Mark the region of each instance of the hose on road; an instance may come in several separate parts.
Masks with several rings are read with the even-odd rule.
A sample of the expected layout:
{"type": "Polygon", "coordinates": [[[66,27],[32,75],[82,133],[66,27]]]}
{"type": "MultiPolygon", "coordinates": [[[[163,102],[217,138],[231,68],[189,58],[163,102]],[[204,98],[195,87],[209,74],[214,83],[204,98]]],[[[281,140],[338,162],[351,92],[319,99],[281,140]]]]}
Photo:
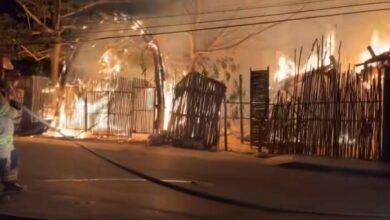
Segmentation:
{"type": "Polygon", "coordinates": [[[283,213],[290,214],[300,214],[322,216],[347,217],[368,218],[374,218],[376,219],[381,218],[386,219],[390,219],[390,214],[380,214],[358,213],[327,212],[312,211],[295,209],[280,208],[267,206],[249,202],[226,197],[191,189],[167,182],[165,181],[149,175],[135,169],[125,166],[114,160],[109,158],[98,152],[80,143],[69,137],[62,132],[58,129],[53,127],[48,123],[39,117],[29,109],[23,105],[22,107],[23,110],[50,128],[55,130],[61,134],[64,138],[82,149],[103,160],[111,164],[120,169],[136,176],[147,180],[160,186],[179,192],[199,198],[207,200],[239,207],[247,208],[265,212],[283,213]]]}

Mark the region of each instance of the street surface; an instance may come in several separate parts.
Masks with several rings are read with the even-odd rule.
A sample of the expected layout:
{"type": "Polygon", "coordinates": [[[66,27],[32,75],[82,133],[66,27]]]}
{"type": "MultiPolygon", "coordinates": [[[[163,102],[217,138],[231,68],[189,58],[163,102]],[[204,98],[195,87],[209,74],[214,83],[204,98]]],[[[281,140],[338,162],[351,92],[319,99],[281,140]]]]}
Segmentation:
{"type": "MultiPolygon", "coordinates": [[[[232,206],[209,201],[182,194],[142,180],[121,170],[81,149],[68,141],[43,138],[16,137],[16,146],[21,157],[20,172],[20,180],[29,187],[27,191],[0,203],[0,213],[7,213],[54,219],[279,219],[379,219],[377,218],[351,218],[265,212],[232,206]]],[[[141,143],[121,144],[114,142],[82,141],[85,145],[98,151],[124,165],[162,179],[179,180],[178,184],[193,189],[228,197],[274,207],[325,212],[386,214],[390,215],[390,179],[325,172],[294,170],[266,165],[262,159],[251,156],[226,152],[208,152],[168,147],[148,147],[141,143]],[[188,180],[195,181],[195,185],[189,182],[188,180]]]]}

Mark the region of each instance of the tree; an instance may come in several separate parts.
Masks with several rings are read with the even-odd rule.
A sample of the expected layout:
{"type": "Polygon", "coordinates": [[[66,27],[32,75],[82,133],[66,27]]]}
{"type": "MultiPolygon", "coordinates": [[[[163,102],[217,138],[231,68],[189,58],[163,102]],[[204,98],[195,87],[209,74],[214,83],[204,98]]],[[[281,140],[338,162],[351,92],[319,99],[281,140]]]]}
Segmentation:
{"type": "MultiPolygon", "coordinates": [[[[203,74],[220,81],[224,82],[227,87],[227,92],[226,96],[229,101],[237,101],[239,95],[238,76],[239,66],[234,58],[234,51],[249,40],[285,22],[279,22],[274,24],[251,27],[250,29],[246,28],[227,28],[210,31],[206,33],[201,31],[194,31],[186,33],[188,40],[188,51],[185,57],[188,58],[185,72],[190,72],[195,71],[203,74]]],[[[185,18],[190,20],[187,24],[192,23],[192,28],[196,30],[206,26],[204,20],[212,20],[212,13],[203,13],[210,9],[206,4],[210,1],[202,0],[191,0],[189,1],[181,1],[183,9],[187,15],[185,18]],[[202,15],[207,14],[207,16],[202,15]]],[[[232,105],[230,114],[234,117],[238,115],[238,105],[232,105]]],[[[234,15],[234,13],[238,13],[240,6],[238,6],[236,12],[228,14],[231,17],[239,16],[238,14],[234,15]]],[[[226,21],[224,25],[229,26],[233,21],[226,21]]],[[[292,17],[296,14],[292,14],[286,17],[287,19],[292,17]]],[[[245,6],[245,1],[239,3],[245,6]]],[[[245,91],[242,92],[245,96],[245,91]]],[[[300,10],[304,8],[302,6],[300,10]]]]}
{"type": "MultiPolygon", "coordinates": [[[[265,26],[258,26],[254,27],[249,30],[244,30],[240,28],[226,28],[219,30],[214,33],[201,34],[197,31],[188,33],[189,45],[189,60],[190,66],[189,70],[196,69],[194,66],[196,63],[203,62],[198,60],[205,57],[214,52],[218,52],[222,51],[226,53],[230,52],[238,47],[252,38],[257,36],[275,27],[284,23],[283,21],[265,26]]],[[[201,19],[202,12],[205,12],[205,8],[203,5],[208,1],[202,0],[194,0],[190,1],[183,1],[183,7],[187,14],[191,17],[194,24],[193,26],[195,29],[199,27],[201,19]]],[[[287,17],[288,19],[296,15],[292,14],[287,17]]],[[[240,9],[240,7],[237,7],[236,14],[240,9]]],[[[245,1],[240,4],[245,6],[245,1]]],[[[302,6],[300,10],[302,10],[304,6],[302,6]]],[[[236,17],[233,14],[232,17],[236,17]]],[[[229,23],[226,24],[229,26],[229,23]]]]}
{"type": "MultiPolygon", "coordinates": [[[[29,31],[31,38],[34,34],[39,36],[46,41],[36,46],[28,46],[19,41],[14,44],[19,45],[25,55],[32,57],[34,60],[39,61],[43,59],[50,58],[51,64],[51,81],[55,84],[59,81],[60,63],[65,56],[67,60],[71,60],[73,54],[77,53],[77,49],[71,51],[69,46],[74,46],[63,42],[73,29],[81,29],[77,24],[77,16],[92,10],[88,15],[90,17],[96,16],[96,13],[93,13],[93,9],[99,6],[105,5],[126,4],[131,5],[137,2],[141,4],[146,4],[142,1],[132,0],[86,0],[81,1],[61,0],[14,0],[21,9],[17,16],[24,21],[24,31],[29,31]]],[[[164,71],[160,50],[157,41],[150,36],[144,35],[143,38],[147,45],[153,56],[155,69],[155,78],[157,94],[157,118],[155,127],[158,133],[162,129],[164,118],[164,95],[163,91],[164,71]]],[[[145,32],[148,32],[141,24],[137,24],[135,19],[134,23],[145,32]]],[[[98,16],[99,20],[103,13],[100,13],[98,16]]]]}
{"type": "Polygon", "coordinates": [[[94,1],[90,0],[82,1],[58,0],[8,0],[13,1],[20,7],[18,13],[17,17],[24,20],[24,33],[27,29],[30,33],[29,40],[33,38],[32,36],[39,36],[44,39],[43,45],[30,47],[26,45],[23,45],[23,42],[16,42],[24,52],[27,55],[38,61],[43,59],[50,58],[51,62],[51,71],[50,75],[53,83],[58,82],[60,67],[60,63],[63,55],[67,54],[65,50],[70,49],[63,46],[69,46],[69,44],[63,43],[63,38],[66,34],[68,29],[74,28],[74,26],[70,25],[74,16],[94,7],[105,4],[126,3],[131,4],[133,0],[100,0],[94,1]]]}

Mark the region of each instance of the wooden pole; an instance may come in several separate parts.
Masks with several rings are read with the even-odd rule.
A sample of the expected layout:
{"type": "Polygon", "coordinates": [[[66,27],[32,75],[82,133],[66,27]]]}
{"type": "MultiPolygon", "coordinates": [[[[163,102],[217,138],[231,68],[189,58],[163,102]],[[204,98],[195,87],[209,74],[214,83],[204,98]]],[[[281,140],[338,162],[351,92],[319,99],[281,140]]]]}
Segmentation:
{"type": "Polygon", "coordinates": [[[241,143],[244,143],[244,132],[243,115],[243,100],[242,81],[242,74],[240,74],[239,77],[239,100],[240,116],[240,131],[241,143]]]}
{"type": "Polygon", "coordinates": [[[84,102],[85,100],[84,111],[84,131],[87,132],[88,128],[88,93],[86,90],[85,95],[85,97],[84,102]]]}
{"type": "Polygon", "coordinates": [[[250,139],[250,147],[252,147],[252,143],[253,139],[252,134],[252,113],[253,115],[252,108],[252,104],[253,106],[252,99],[252,68],[250,68],[250,73],[249,80],[250,88],[249,95],[250,103],[249,108],[250,112],[249,119],[250,119],[249,123],[250,139]]]}
{"type": "Polygon", "coordinates": [[[55,41],[54,45],[52,49],[51,60],[51,79],[54,85],[58,82],[60,64],[61,60],[61,48],[62,50],[61,39],[61,0],[57,0],[55,1],[54,2],[54,24],[54,37],[55,41]]]}
{"type": "Polygon", "coordinates": [[[110,122],[109,118],[110,114],[110,107],[111,109],[110,104],[110,93],[108,90],[107,94],[108,98],[107,107],[107,136],[110,136],[110,122]]]}
{"type": "Polygon", "coordinates": [[[224,137],[225,151],[228,151],[228,147],[227,126],[227,99],[226,94],[225,92],[224,105],[224,137]]]}

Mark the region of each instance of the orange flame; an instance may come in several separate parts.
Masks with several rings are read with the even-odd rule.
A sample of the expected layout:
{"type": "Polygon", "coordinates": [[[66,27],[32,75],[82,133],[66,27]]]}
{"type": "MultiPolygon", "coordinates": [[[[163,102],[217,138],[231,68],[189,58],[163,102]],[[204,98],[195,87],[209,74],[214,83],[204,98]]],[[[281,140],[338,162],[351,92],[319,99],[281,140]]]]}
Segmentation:
{"type": "MultiPolygon", "coordinates": [[[[283,55],[278,59],[278,65],[279,69],[274,75],[276,82],[280,82],[288,78],[293,77],[296,73],[297,64],[292,60],[283,55]]],[[[331,64],[330,56],[334,54],[335,50],[335,43],[336,39],[334,31],[331,31],[324,40],[323,51],[322,57],[320,60],[324,60],[322,66],[326,66],[331,64]]],[[[303,73],[317,67],[321,64],[318,63],[318,55],[313,53],[310,56],[306,63],[303,66],[303,68],[300,68],[300,73],[303,73]]]]}
{"type": "MultiPolygon", "coordinates": [[[[370,45],[374,51],[377,55],[382,53],[390,51],[390,42],[387,42],[381,39],[380,38],[378,31],[374,31],[371,38],[371,41],[370,45]]],[[[360,62],[362,63],[372,58],[371,53],[370,55],[369,51],[365,50],[360,56],[360,62]]]]}

